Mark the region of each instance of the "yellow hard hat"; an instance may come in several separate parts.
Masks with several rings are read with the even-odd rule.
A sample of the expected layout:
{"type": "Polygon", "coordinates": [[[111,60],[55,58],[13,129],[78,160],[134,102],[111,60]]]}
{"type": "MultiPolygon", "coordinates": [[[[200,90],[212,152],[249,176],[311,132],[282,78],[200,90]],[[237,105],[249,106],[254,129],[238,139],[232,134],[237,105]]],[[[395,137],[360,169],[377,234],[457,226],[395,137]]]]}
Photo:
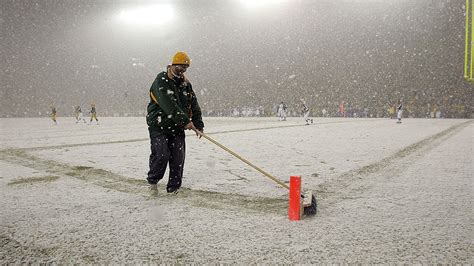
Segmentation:
{"type": "Polygon", "coordinates": [[[189,66],[191,61],[188,55],[184,52],[177,52],[174,56],[172,62],[173,65],[187,65],[189,66]]]}

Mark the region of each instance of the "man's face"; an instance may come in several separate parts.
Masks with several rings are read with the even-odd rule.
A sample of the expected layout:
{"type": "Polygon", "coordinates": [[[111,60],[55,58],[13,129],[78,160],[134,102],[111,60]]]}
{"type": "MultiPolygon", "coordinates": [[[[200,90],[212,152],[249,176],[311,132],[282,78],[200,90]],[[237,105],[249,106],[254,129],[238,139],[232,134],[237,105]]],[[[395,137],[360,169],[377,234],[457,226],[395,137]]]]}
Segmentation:
{"type": "Polygon", "coordinates": [[[183,75],[186,71],[189,66],[187,65],[172,65],[174,71],[172,72],[178,76],[183,76],[183,75]]]}

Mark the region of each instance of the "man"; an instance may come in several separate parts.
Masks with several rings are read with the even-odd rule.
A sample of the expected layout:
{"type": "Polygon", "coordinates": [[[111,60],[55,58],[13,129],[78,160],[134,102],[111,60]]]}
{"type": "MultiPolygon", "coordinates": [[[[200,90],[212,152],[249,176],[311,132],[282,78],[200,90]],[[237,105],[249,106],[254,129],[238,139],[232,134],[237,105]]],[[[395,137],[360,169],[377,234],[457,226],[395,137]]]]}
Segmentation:
{"type": "Polygon", "coordinates": [[[282,102],[281,102],[278,107],[278,113],[279,121],[286,121],[286,112],[287,108],[285,104],[282,102]]]}
{"type": "Polygon", "coordinates": [[[397,107],[397,123],[401,123],[402,114],[403,110],[403,106],[401,100],[399,100],[399,103],[397,107]]]}
{"type": "Polygon", "coordinates": [[[91,115],[89,124],[91,124],[93,120],[94,119],[95,119],[98,126],[99,123],[98,122],[96,108],[95,103],[91,103],[91,108],[90,115],[91,115]]]}
{"type": "Polygon", "coordinates": [[[82,110],[79,104],[76,108],[78,116],[77,115],[77,119],[76,123],[80,122],[82,120],[85,124],[86,122],[86,121],[84,117],[83,116],[82,110]]]}
{"type": "Polygon", "coordinates": [[[339,105],[339,113],[340,117],[345,117],[346,113],[345,115],[345,109],[344,104],[345,104],[343,100],[339,105]]]}
{"type": "Polygon", "coordinates": [[[153,192],[157,190],[157,182],[162,179],[168,164],[170,168],[169,174],[169,178],[166,189],[168,193],[176,193],[181,186],[185,159],[185,129],[195,131],[198,136],[198,131],[203,132],[204,124],[202,120],[201,110],[191,84],[184,75],[187,69],[190,65],[190,59],[186,53],[182,52],[177,52],[172,59],[172,64],[167,67],[167,71],[164,71],[158,74],[150,89],[150,100],[147,110],[147,122],[149,131],[151,147],[151,152],[149,160],[149,169],[147,180],[153,192]]]}
{"type": "Polygon", "coordinates": [[[77,122],[79,118],[79,112],[78,107],[80,106],[74,106],[74,116],[76,120],[77,122]]]}
{"type": "Polygon", "coordinates": [[[55,106],[53,104],[51,107],[51,118],[56,126],[57,124],[57,119],[56,121],[57,115],[57,111],[55,106]]]}
{"type": "Polygon", "coordinates": [[[309,125],[309,122],[313,123],[313,119],[310,119],[309,116],[310,111],[306,104],[304,103],[303,102],[302,110],[302,114],[303,114],[306,125],[309,125]]]}

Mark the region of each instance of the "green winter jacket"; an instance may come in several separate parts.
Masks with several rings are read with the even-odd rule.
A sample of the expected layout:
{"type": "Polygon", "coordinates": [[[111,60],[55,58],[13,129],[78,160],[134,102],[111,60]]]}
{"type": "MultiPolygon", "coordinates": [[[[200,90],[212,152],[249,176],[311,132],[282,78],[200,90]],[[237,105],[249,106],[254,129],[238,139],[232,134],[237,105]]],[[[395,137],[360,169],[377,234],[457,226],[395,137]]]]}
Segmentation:
{"type": "Polygon", "coordinates": [[[185,125],[192,121],[195,126],[198,130],[202,131],[204,127],[201,110],[194,92],[191,83],[182,80],[178,81],[168,77],[165,71],[158,74],[150,89],[150,101],[147,108],[147,122],[149,131],[151,136],[155,133],[163,133],[169,135],[183,135],[185,125]]]}

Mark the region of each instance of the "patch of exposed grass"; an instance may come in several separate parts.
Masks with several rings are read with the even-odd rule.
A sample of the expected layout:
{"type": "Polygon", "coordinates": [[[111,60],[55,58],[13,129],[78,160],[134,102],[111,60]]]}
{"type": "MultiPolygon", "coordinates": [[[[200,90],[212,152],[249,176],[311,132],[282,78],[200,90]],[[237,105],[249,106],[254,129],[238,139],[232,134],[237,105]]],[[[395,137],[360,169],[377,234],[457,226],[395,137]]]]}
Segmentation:
{"type": "Polygon", "coordinates": [[[114,174],[109,171],[92,167],[84,166],[75,166],[70,168],[70,171],[67,171],[66,174],[71,176],[78,177],[82,176],[91,175],[105,177],[109,175],[113,175],[114,174]]]}
{"type": "Polygon", "coordinates": [[[145,178],[141,179],[127,178],[128,179],[124,179],[123,181],[129,184],[136,185],[146,185],[148,184],[145,178]]]}
{"type": "Polygon", "coordinates": [[[8,185],[31,184],[33,183],[44,182],[52,182],[60,178],[59,177],[59,176],[48,175],[50,176],[31,177],[21,177],[14,180],[8,183],[8,185]]]}
{"type": "Polygon", "coordinates": [[[287,200],[282,198],[251,197],[237,194],[226,194],[212,191],[192,190],[181,188],[186,191],[182,194],[178,194],[179,197],[185,197],[189,199],[187,202],[195,206],[216,209],[227,209],[244,208],[250,210],[266,212],[266,213],[270,212],[277,213],[283,210],[286,210],[287,200]]]}
{"type": "Polygon", "coordinates": [[[74,170],[78,170],[79,171],[91,169],[93,167],[83,166],[77,166],[73,167],[74,170]]]}

